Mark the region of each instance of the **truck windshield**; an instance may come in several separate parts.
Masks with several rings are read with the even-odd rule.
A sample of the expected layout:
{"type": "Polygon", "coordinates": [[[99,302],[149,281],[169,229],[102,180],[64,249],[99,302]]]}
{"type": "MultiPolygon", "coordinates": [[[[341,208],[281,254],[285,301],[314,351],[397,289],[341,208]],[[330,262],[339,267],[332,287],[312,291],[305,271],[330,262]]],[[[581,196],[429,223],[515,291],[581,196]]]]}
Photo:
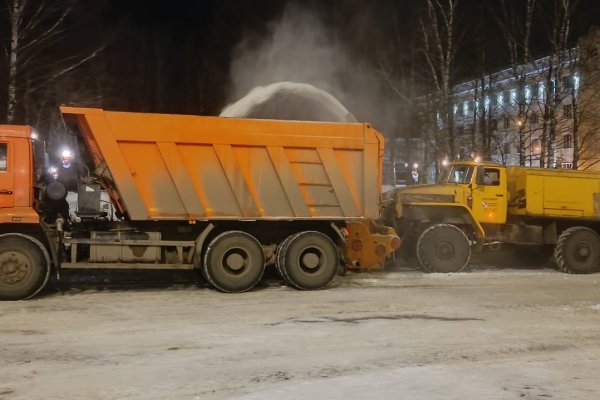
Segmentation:
{"type": "Polygon", "coordinates": [[[464,165],[453,165],[448,169],[444,171],[439,180],[440,183],[452,183],[465,184],[470,183],[473,173],[474,168],[472,166],[464,165]]]}

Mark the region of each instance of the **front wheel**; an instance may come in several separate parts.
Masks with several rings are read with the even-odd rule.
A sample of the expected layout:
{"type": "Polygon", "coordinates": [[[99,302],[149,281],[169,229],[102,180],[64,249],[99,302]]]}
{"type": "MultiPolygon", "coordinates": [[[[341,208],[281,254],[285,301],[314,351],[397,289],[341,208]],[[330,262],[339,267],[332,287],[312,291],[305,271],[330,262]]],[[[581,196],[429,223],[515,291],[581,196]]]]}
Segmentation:
{"type": "Polygon", "coordinates": [[[5,235],[0,235],[0,300],[21,300],[29,298],[41,291],[48,281],[50,274],[50,268],[48,259],[43,246],[40,242],[35,239],[25,235],[15,234],[7,234],[5,235]]]}
{"type": "Polygon", "coordinates": [[[471,254],[471,248],[469,240],[465,233],[456,226],[448,224],[436,224],[426,229],[420,236],[417,243],[417,257],[420,265],[425,272],[441,272],[445,273],[454,272],[458,272],[464,268],[469,262],[471,254]]]}
{"type": "Polygon", "coordinates": [[[586,274],[598,271],[600,264],[600,236],[594,231],[586,227],[576,226],[568,229],[562,232],[559,237],[555,248],[554,255],[555,260],[560,270],[564,272],[578,274],[586,274]]]}

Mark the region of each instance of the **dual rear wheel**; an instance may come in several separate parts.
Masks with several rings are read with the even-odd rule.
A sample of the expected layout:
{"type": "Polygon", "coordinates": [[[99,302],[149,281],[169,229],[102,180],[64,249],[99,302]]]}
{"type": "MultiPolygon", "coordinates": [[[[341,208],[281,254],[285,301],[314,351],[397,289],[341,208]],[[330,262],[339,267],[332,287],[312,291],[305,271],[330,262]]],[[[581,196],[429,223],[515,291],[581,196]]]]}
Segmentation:
{"type": "MultiPolygon", "coordinates": [[[[242,231],[228,231],[220,234],[210,241],[204,254],[202,269],[203,274],[212,286],[223,292],[243,292],[251,289],[260,281],[265,269],[265,257],[261,244],[254,236],[242,231]]],[[[314,231],[305,231],[287,237],[278,247],[276,258],[276,267],[286,282],[297,289],[306,290],[313,290],[322,288],[331,282],[337,272],[339,264],[339,257],[336,245],[330,238],[322,233],[314,231]]]]}
{"type": "Polygon", "coordinates": [[[336,245],[330,238],[322,233],[314,231],[306,231],[287,237],[280,245],[277,252],[276,267],[281,275],[289,285],[301,290],[314,290],[323,288],[331,282],[337,273],[339,264],[339,257],[336,245]]]}

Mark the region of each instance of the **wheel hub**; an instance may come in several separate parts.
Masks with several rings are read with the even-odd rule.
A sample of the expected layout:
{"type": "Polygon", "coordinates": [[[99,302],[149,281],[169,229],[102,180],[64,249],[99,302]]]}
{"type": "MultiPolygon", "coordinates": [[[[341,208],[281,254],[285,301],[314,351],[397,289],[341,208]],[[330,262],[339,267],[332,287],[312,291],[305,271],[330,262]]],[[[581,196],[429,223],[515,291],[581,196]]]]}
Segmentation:
{"type": "Polygon", "coordinates": [[[316,247],[311,246],[306,248],[301,251],[299,256],[298,261],[300,268],[305,274],[316,274],[320,273],[321,266],[323,265],[324,260],[322,259],[323,253],[320,249],[316,247]]]}
{"type": "Polygon", "coordinates": [[[453,257],[455,253],[455,251],[454,247],[450,242],[444,241],[437,244],[435,250],[436,256],[440,259],[447,260],[453,257]]]}
{"type": "Polygon", "coordinates": [[[228,267],[234,270],[238,270],[242,268],[244,264],[244,259],[241,255],[237,253],[233,253],[233,254],[228,255],[226,259],[226,263],[228,267]]]}
{"type": "Polygon", "coordinates": [[[0,282],[7,284],[14,284],[23,281],[27,274],[29,266],[27,257],[21,253],[11,253],[0,256],[0,282]]]}
{"type": "Polygon", "coordinates": [[[302,257],[302,262],[305,267],[310,269],[314,269],[318,267],[319,265],[319,257],[316,253],[312,252],[306,252],[302,257]]]}
{"type": "Polygon", "coordinates": [[[591,253],[591,251],[590,244],[586,242],[581,242],[577,244],[576,253],[576,257],[581,261],[588,259],[591,253]]]}
{"type": "Polygon", "coordinates": [[[243,249],[239,248],[233,248],[224,255],[222,263],[223,267],[228,271],[233,274],[242,274],[246,268],[250,255],[243,249]]]}

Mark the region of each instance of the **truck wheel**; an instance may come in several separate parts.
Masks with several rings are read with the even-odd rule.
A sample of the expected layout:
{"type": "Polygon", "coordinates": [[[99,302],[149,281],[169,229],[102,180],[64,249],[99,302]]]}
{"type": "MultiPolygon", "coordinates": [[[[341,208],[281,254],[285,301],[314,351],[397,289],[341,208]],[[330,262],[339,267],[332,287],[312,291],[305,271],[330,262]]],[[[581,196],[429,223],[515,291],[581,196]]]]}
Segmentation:
{"type": "Polygon", "coordinates": [[[217,289],[224,292],[243,292],[252,288],[261,280],[265,267],[265,256],[260,242],[250,234],[239,231],[227,231],[215,237],[208,245],[204,257],[202,269],[205,278],[217,289]]]}
{"type": "Polygon", "coordinates": [[[586,227],[576,226],[568,229],[562,232],[559,237],[555,248],[554,255],[555,260],[560,270],[567,273],[582,274],[597,272],[600,264],[600,236],[594,231],[586,227]]]}
{"type": "Polygon", "coordinates": [[[323,288],[331,282],[337,273],[339,262],[339,255],[335,244],[330,238],[322,233],[314,231],[305,231],[290,237],[283,242],[278,256],[277,264],[282,276],[292,286],[301,290],[314,290],[323,288]]]}
{"type": "Polygon", "coordinates": [[[469,240],[465,233],[456,226],[448,224],[436,224],[426,229],[420,236],[417,243],[417,256],[420,266],[427,272],[457,272],[461,270],[468,264],[471,254],[471,248],[469,240]]]}
{"type": "Polygon", "coordinates": [[[277,250],[275,266],[281,277],[287,282],[289,282],[289,278],[287,276],[286,269],[284,268],[285,260],[285,255],[289,244],[291,240],[299,234],[292,234],[286,238],[278,245],[277,250]]]}
{"type": "Polygon", "coordinates": [[[17,234],[0,235],[0,300],[21,300],[29,298],[38,293],[46,284],[50,275],[49,261],[43,245],[35,239],[25,235],[17,234]]]}

